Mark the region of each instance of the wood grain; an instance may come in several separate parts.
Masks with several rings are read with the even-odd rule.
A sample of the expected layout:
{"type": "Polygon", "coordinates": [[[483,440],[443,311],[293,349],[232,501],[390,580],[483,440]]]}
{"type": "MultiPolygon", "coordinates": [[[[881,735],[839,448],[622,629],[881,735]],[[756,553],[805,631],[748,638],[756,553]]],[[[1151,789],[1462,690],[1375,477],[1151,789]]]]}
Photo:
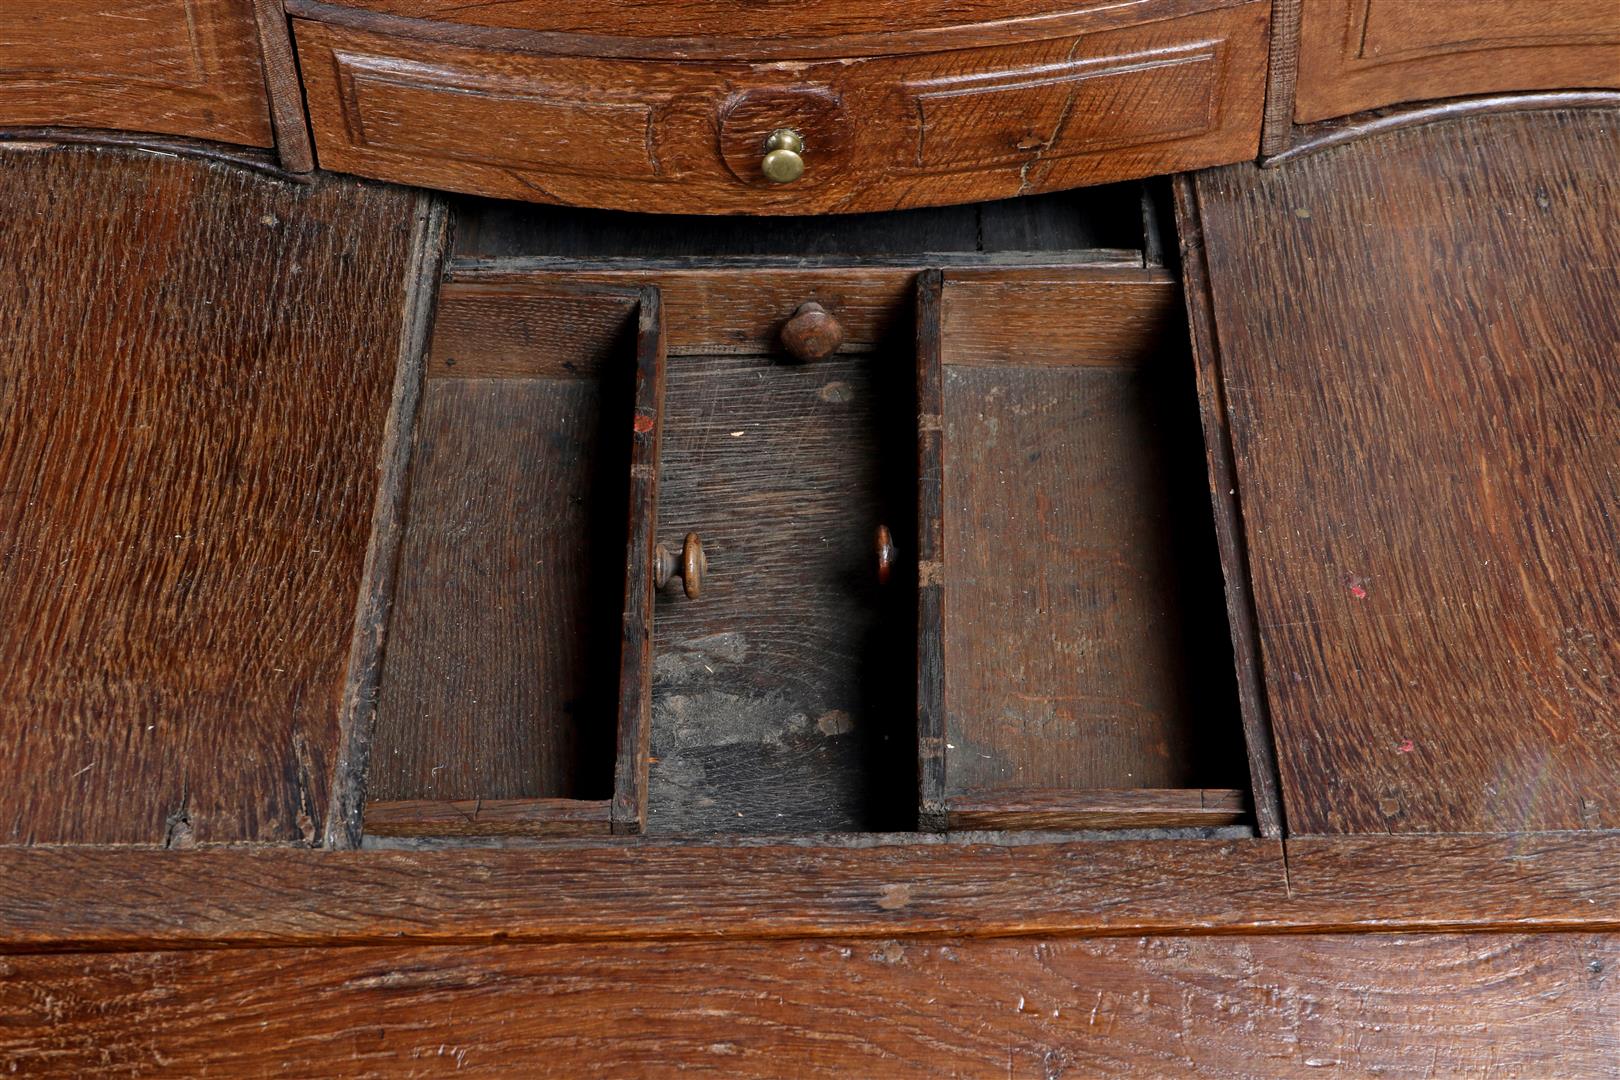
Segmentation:
{"type": "Polygon", "coordinates": [[[496,297],[501,316],[485,318],[489,297],[444,290],[414,440],[411,492],[381,681],[368,794],[378,802],[565,798],[606,799],[612,790],[623,582],[619,557],[626,525],[633,362],[629,339],[637,296],[624,291],[530,290],[496,297]],[[572,335],[557,343],[546,329],[583,310],[572,335]],[[502,377],[492,377],[491,353],[507,357],[502,377]],[[571,360],[560,345],[575,345],[571,360]],[[483,338],[468,327],[488,327],[483,338]]]}
{"type": "Polygon", "coordinates": [[[284,168],[293,173],[307,173],[315,167],[313,147],[303,103],[302,88],[288,20],[281,0],[252,0],[258,32],[258,39],[265,76],[266,93],[277,154],[284,168]]]}
{"type": "Polygon", "coordinates": [[[1036,287],[944,284],[942,322],[943,490],[943,663],[947,796],[1027,791],[1228,786],[1241,775],[1239,731],[1223,639],[1226,634],[1190,387],[1175,391],[1181,351],[1166,323],[1174,291],[1143,270],[1142,280],[1116,286],[1050,281],[1036,287]],[[1009,330],[1005,339],[987,333],[996,321],[1009,330]]]}
{"type": "Polygon", "coordinates": [[[809,366],[758,356],[679,357],[669,367],[659,518],[661,538],[673,548],[688,531],[700,533],[710,564],[701,600],[664,593],[657,599],[649,832],[797,833],[907,827],[911,812],[908,672],[914,638],[906,627],[903,594],[878,589],[871,544],[876,525],[903,521],[913,480],[908,455],[890,445],[908,434],[878,418],[905,416],[908,358],[891,350],[864,356],[838,355],[809,366]]]}
{"type": "Polygon", "coordinates": [[[369,531],[378,456],[399,348],[415,224],[414,194],[333,180],[295,186],[215,163],[114,150],[0,151],[0,249],[0,335],[9,356],[0,388],[0,693],[0,738],[12,771],[0,795],[0,842],[20,843],[314,842],[321,828],[354,605],[369,531]]]}
{"type": "Polygon", "coordinates": [[[1514,90],[1620,88],[1620,0],[1563,0],[1555,4],[1529,6],[1509,0],[1449,0],[1445,3],[1412,3],[1405,0],[1301,0],[1297,93],[1292,116],[1299,122],[1315,121],[1400,102],[1514,90]]]}
{"type": "Polygon", "coordinates": [[[268,148],[274,141],[253,0],[129,0],[110,15],[101,0],[9,0],[0,11],[0,126],[60,125],[131,130],[211,139],[268,148]]]}
{"type": "Polygon", "coordinates": [[[709,0],[687,0],[681,4],[616,2],[588,12],[535,0],[469,5],[452,0],[288,0],[288,9],[297,15],[344,27],[382,29],[421,40],[451,42],[549,54],[692,60],[733,60],[740,56],[761,60],[881,56],[1017,42],[1103,31],[1186,16],[1246,2],[1242,0],[1074,0],[1056,5],[1047,0],[925,0],[908,3],[902,20],[859,3],[821,3],[766,11],[709,0]]]}
{"type": "Polygon", "coordinates": [[[1617,934],[1080,939],[731,943],[653,945],[275,950],[13,958],[0,981],[0,1008],[11,1018],[0,1035],[0,1062],[23,1075],[97,1076],[289,1073],[334,1076],[416,1075],[425,1068],[475,1076],[676,1076],[699,1070],[731,1076],[1085,1076],[1296,1077],[1324,1068],[1357,1076],[1513,1075],[1620,1076],[1617,934]],[[634,1001],[634,1009],[603,1009],[606,1001],[634,1001]]]}
{"type": "Polygon", "coordinates": [[[695,843],[638,839],[552,842],[543,848],[314,852],[293,848],[216,848],[155,854],[142,850],[82,847],[0,848],[0,951],[169,949],[219,946],[847,936],[1237,934],[1291,931],[1620,930],[1620,883],[1612,872],[1620,842],[1612,832],[1300,838],[1283,843],[1253,839],[1101,839],[1017,841],[902,834],[853,838],[840,845],[801,837],[770,843],[695,843]]]}
{"type": "Polygon", "coordinates": [[[947,798],[948,827],[958,830],[1006,830],[1029,829],[1075,831],[1092,829],[1207,828],[1245,824],[1249,818],[1246,793],[1238,790],[1158,789],[1123,789],[1086,791],[1067,788],[969,792],[947,798]]]}
{"type": "Polygon", "coordinates": [[[1615,422],[1620,386],[1611,358],[1620,352],[1620,257],[1609,222],[1620,200],[1611,109],[1480,116],[1391,132],[1298,158],[1274,169],[1213,172],[1197,180],[1225,399],[1230,422],[1264,657],[1264,670],[1290,828],[1302,834],[1614,828],[1620,815],[1611,774],[1620,728],[1614,705],[1620,681],[1620,596],[1613,587],[1620,507],[1615,422]]]}
{"type": "Polygon", "coordinates": [[[611,819],[610,800],[530,798],[515,799],[367,802],[363,811],[366,835],[416,837],[563,836],[599,834],[609,830],[611,819]]]}
{"type": "Polygon", "coordinates": [[[697,63],[520,53],[437,43],[300,19],[295,29],[317,149],[324,167],[402,182],[506,198],[665,213],[805,214],[853,212],[1002,198],[1240,160],[1255,154],[1260,130],[1267,4],[1253,2],[1131,28],[1017,44],[860,60],[804,61],[790,69],[738,60],[697,63]],[[744,150],[766,138],[785,115],[805,130],[807,172],[791,185],[763,182],[744,150]],[[752,96],[780,103],[780,109],[737,109],[752,96]]]}

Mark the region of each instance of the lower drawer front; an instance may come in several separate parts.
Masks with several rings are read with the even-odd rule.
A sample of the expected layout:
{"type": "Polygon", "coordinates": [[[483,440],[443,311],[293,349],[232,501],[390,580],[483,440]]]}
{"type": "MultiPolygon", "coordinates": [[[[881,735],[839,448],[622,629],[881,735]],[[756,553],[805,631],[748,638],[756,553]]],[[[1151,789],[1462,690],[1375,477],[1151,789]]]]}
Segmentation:
{"type": "Polygon", "coordinates": [[[1256,154],[1263,95],[1267,4],[1247,3],[1186,17],[1081,37],[927,54],[789,64],[691,63],[547,56],[447,45],[299,20],[295,26],[319,157],[323,167],[409,183],[517,199],[671,213],[818,213],[874,210],[999,198],[1237,161],[1256,154]],[[802,136],[804,175],[789,183],[772,183],[761,170],[768,137],[784,127],[802,136]]]}

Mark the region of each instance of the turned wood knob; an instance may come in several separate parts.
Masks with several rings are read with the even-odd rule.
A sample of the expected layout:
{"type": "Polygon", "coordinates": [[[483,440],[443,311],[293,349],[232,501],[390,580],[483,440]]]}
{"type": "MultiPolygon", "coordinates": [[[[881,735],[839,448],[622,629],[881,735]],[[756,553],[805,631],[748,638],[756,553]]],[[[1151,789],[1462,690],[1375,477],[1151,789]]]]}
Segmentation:
{"type": "Polygon", "coordinates": [[[781,341],[786,351],[796,359],[804,362],[820,360],[832,355],[843,344],[844,334],[839,321],[818,302],[808,301],[800,305],[781,331],[781,341]]]}
{"type": "Polygon", "coordinates": [[[878,525],[875,536],[876,576],[879,584],[884,585],[889,581],[896,556],[892,535],[887,526],[878,525]]]}
{"type": "Polygon", "coordinates": [[[761,170],[765,177],[775,183],[790,183],[800,178],[805,170],[804,154],[805,148],[802,137],[796,132],[786,127],[774,131],[768,136],[764,148],[765,152],[761,162],[761,170]]]}
{"type": "Polygon", "coordinates": [[[679,555],[672,554],[664,544],[656,545],[654,561],[654,582],[658,589],[665,589],[674,578],[680,578],[686,597],[696,599],[701,595],[702,581],[707,569],[706,557],[700,537],[695,533],[687,533],[679,555]]]}

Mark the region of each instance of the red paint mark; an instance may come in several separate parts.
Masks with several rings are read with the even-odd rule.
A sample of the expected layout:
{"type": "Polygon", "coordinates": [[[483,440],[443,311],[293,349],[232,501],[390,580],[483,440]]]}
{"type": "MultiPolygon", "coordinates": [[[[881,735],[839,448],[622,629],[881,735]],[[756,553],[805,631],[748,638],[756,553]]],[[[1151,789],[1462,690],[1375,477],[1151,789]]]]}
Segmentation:
{"type": "Polygon", "coordinates": [[[654,426],[654,420],[651,416],[640,414],[636,414],[634,421],[634,431],[640,434],[645,434],[651,432],[654,426]]]}
{"type": "Polygon", "coordinates": [[[1366,586],[1370,580],[1366,577],[1349,573],[1344,573],[1341,580],[1355,599],[1365,599],[1368,594],[1366,586]]]}
{"type": "Polygon", "coordinates": [[[1409,753],[1413,752],[1415,748],[1413,740],[1409,738],[1402,740],[1398,747],[1398,751],[1402,753],[1409,753]]]}
{"type": "Polygon", "coordinates": [[[1367,595],[1366,589],[1360,585],[1351,585],[1350,589],[1351,595],[1358,599],[1365,599],[1367,595]]]}

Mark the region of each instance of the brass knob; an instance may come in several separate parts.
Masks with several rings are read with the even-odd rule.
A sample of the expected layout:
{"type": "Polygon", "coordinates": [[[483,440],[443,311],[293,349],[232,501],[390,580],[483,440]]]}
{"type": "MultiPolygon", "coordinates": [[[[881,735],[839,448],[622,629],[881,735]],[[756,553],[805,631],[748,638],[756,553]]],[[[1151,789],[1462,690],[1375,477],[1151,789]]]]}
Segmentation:
{"type": "Polygon", "coordinates": [[[776,183],[791,183],[803,175],[805,164],[803,156],[805,149],[802,137],[795,131],[784,128],[773,131],[765,141],[765,153],[761,162],[761,169],[766,178],[776,183]]]}
{"type": "Polygon", "coordinates": [[[892,535],[886,525],[878,525],[875,536],[876,572],[878,584],[883,585],[889,581],[896,556],[892,535]]]}
{"type": "Polygon", "coordinates": [[[808,301],[800,305],[781,331],[781,342],[788,353],[798,360],[806,362],[824,359],[837,351],[844,341],[844,333],[838,320],[820,304],[814,301],[808,301]]]}
{"type": "Polygon", "coordinates": [[[665,589],[673,578],[681,579],[685,596],[695,599],[701,595],[702,581],[707,569],[707,562],[700,537],[695,533],[687,533],[679,556],[671,553],[663,543],[656,546],[654,560],[654,584],[659,589],[665,589]]]}

